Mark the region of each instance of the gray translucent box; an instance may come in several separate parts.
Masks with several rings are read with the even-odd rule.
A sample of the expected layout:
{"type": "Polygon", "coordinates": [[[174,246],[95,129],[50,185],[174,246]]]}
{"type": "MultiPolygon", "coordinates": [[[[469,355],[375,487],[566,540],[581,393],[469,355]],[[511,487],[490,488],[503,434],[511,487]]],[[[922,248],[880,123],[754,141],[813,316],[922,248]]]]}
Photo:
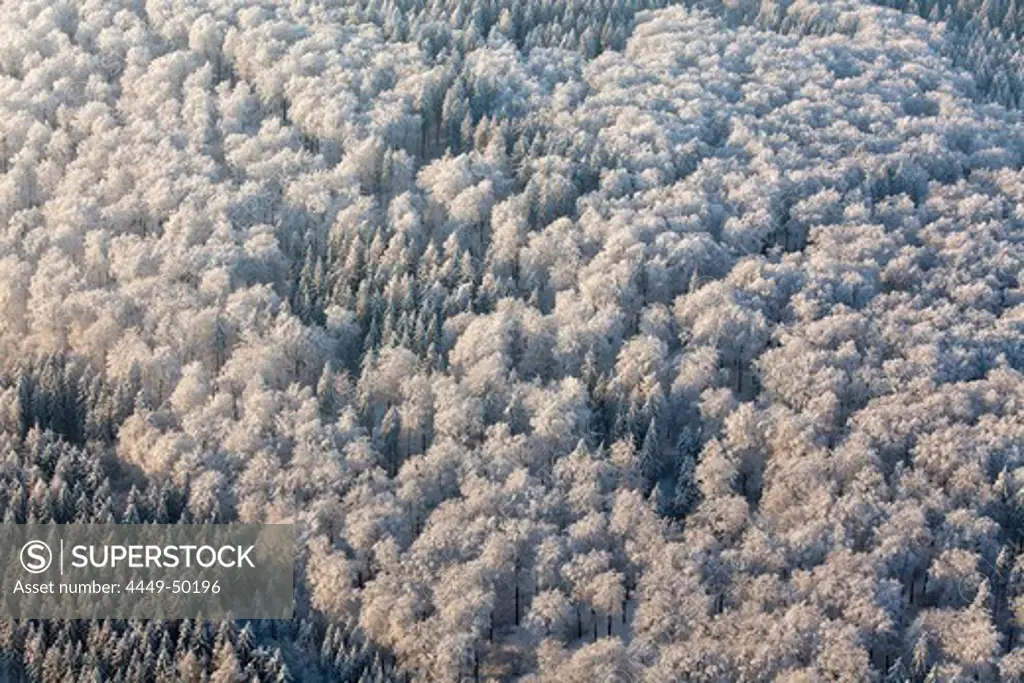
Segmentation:
{"type": "Polygon", "coordinates": [[[0,614],[10,618],[195,618],[218,619],[233,618],[292,619],[293,599],[294,532],[292,525],[227,525],[71,524],[67,525],[0,525],[0,614]]]}

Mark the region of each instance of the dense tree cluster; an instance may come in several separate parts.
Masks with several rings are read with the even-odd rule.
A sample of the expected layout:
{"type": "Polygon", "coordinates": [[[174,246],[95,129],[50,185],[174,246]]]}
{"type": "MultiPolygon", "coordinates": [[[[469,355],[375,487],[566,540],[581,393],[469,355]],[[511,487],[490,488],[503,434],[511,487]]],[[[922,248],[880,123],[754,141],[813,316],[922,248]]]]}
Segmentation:
{"type": "Polygon", "coordinates": [[[0,495],[6,520],[295,522],[300,550],[295,623],[13,623],[0,636],[5,667],[28,680],[183,680],[704,681],[1020,680],[1024,670],[1024,150],[1019,10],[1014,2],[761,0],[673,5],[622,0],[268,3],[209,0],[10,0],[0,3],[0,495]]]}
{"type": "MultiPolygon", "coordinates": [[[[307,680],[393,681],[394,659],[368,648],[349,632],[321,619],[300,604],[298,618],[289,623],[275,620],[237,622],[85,620],[0,621],[0,680],[16,683],[98,681],[138,682],[205,681],[228,683],[234,681],[279,683],[307,680]]],[[[0,502],[4,523],[56,524],[79,523],[167,524],[216,522],[221,512],[205,506],[187,488],[181,489],[166,479],[151,480],[106,452],[70,445],[66,435],[34,427],[21,440],[10,434],[0,435],[0,502]]]]}

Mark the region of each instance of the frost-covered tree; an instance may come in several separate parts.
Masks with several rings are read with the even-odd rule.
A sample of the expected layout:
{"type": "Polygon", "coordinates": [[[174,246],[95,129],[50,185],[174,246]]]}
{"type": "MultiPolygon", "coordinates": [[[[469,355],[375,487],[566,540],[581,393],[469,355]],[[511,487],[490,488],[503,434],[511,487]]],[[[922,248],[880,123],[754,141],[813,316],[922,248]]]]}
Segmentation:
{"type": "Polygon", "coordinates": [[[703,680],[1019,680],[1022,670],[1022,380],[1024,68],[1021,3],[986,0],[715,1],[617,0],[264,3],[206,0],[98,3],[42,0],[2,5],[0,23],[0,506],[6,522],[293,522],[306,531],[297,560],[298,615],[292,625],[174,622],[0,623],[0,679],[201,680],[678,680],[679,671],[703,680]]]}

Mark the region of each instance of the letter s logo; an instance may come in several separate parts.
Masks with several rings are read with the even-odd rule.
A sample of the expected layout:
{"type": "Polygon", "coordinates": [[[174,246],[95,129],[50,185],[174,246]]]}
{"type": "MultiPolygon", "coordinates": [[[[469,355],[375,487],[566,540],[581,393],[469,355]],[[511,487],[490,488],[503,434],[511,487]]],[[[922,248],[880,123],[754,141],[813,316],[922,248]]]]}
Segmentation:
{"type": "Polygon", "coordinates": [[[38,574],[48,569],[52,562],[52,553],[48,545],[42,541],[34,540],[25,544],[21,550],[20,555],[20,560],[25,570],[33,574],[38,574]]]}

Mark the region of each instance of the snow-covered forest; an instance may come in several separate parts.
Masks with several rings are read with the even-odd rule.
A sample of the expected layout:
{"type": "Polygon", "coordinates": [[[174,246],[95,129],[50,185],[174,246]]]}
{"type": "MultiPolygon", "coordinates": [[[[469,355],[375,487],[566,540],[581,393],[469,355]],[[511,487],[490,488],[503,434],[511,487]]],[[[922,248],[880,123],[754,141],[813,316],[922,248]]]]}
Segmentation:
{"type": "Polygon", "coordinates": [[[5,522],[291,522],[298,532],[293,622],[0,621],[0,680],[57,683],[208,681],[671,683],[686,681],[1024,681],[1024,6],[1017,0],[234,0],[0,0],[0,506],[5,522]]]}

